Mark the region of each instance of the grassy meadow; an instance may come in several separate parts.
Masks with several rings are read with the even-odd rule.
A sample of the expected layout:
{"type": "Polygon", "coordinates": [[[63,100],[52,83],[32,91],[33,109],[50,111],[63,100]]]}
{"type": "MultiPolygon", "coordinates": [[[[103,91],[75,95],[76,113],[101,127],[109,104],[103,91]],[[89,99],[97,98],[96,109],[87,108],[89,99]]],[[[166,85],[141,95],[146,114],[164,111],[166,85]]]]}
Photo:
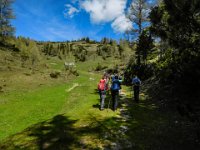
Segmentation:
{"type": "Polygon", "coordinates": [[[103,73],[107,70],[117,68],[122,71],[125,61],[130,57],[126,51],[127,55],[123,60],[116,57],[108,57],[104,58],[95,54],[95,45],[87,46],[88,50],[88,56],[86,61],[76,61],[72,70],[65,70],[64,62],[74,62],[74,57],[69,56],[66,60],[60,59],[54,56],[44,56],[40,63],[35,67],[29,64],[25,67],[21,65],[18,54],[3,50],[0,51],[1,62],[0,71],[0,131],[0,149],[5,150],[42,150],[91,149],[133,149],[140,150],[153,149],[157,150],[164,149],[184,149],[191,148],[195,149],[195,143],[193,140],[193,135],[190,135],[191,131],[186,128],[182,123],[188,122],[182,118],[178,114],[174,115],[168,110],[160,109],[156,102],[152,100],[147,91],[149,83],[145,83],[140,94],[140,103],[134,103],[132,98],[133,94],[130,87],[123,85],[117,112],[112,111],[109,101],[111,98],[110,94],[107,95],[104,111],[99,111],[99,96],[97,90],[97,85],[103,73]],[[50,76],[53,73],[58,73],[58,77],[54,78],[50,76]],[[75,70],[76,74],[71,71],[75,70]]]}

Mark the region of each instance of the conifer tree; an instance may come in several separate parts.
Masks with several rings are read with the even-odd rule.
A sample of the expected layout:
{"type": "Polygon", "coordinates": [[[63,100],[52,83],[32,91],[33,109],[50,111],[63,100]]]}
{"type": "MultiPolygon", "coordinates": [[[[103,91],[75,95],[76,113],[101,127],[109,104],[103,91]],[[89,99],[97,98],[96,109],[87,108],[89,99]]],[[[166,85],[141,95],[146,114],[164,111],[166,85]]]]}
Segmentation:
{"type": "MultiPolygon", "coordinates": [[[[128,14],[128,18],[132,21],[135,28],[135,29],[131,31],[131,34],[134,36],[132,37],[136,39],[140,38],[142,33],[144,29],[148,27],[149,23],[149,19],[148,18],[150,10],[151,5],[152,5],[156,2],[153,0],[154,1],[142,0],[132,0],[129,10],[128,14]]],[[[137,65],[140,65],[141,63],[141,53],[139,48],[137,48],[136,51],[136,57],[137,65]]],[[[140,41],[139,39],[138,42],[140,41]]],[[[138,44],[139,46],[139,43],[138,44]]]]}
{"type": "Polygon", "coordinates": [[[0,0],[0,37],[11,36],[13,35],[14,31],[14,27],[12,27],[11,23],[10,25],[10,20],[15,18],[13,14],[13,9],[12,11],[11,4],[15,1],[11,0],[0,0]]]}

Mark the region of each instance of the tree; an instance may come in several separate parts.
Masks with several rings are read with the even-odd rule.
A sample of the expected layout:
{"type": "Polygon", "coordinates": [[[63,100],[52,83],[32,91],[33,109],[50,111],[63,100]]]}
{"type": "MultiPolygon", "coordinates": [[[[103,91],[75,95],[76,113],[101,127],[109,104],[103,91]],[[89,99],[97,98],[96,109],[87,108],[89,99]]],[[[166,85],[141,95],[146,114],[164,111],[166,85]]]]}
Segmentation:
{"type": "Polygon", "coordinates": [[[138,38],[142,32],[142,31],[146,26],[145,24],[148,20],[149,9],[148,7],[147,0],[132,0],[132,2],[130,6],[129,11],[128,17],[133,23],[136,28],[137,29],[133,30],[133,34],[134,32],[138,38]]]}
{"type": "Polygon", "coordinates": [[[111,41],[107,38],[106,37],[102,38],[100,43],[103,44],[109,44],[110,42],[111,41]]]}
{"type": "MultiPolygon", "coordinates": [[[[146,79],[151,76],[147,75],[146,74],[148,67],[146,64],[147,56],[149,53],[152,46],[152,41],[151,37],[149,33],[144,30],[148,29],[150,25],[149,16],[151,6],[155,5],[157,1],[158,0],[132,0],[129,7],[127,15],[130,20],[133,24],[133,30],[129,33],[132,37],[132,48],[135,52],[132,57],[131,56],[125,72],[126,73],[127,81],[129,81],[128,77],[129,78],[134,74],[135,74],[139,75],[141,79],[146,79]]],[[[127,39],[131,39],[130,38],[127,32],[126,31],[126,35],[127,39]]]]}
{"type": "MultiPolygon", "coordinates": [[[[129,10],[128,14],[128,18],[132,21],[135,28],[135,29],[131,31],[131,34],[133,34],[133,37],[137,39],[141,36],[143,30],[148,26],[149,26],[149,21],[148,17],[150,10],[151,2],[150,4],[148,0],[132,0],[129,10]]],[[[136,51],[137,64],[140,65],[141,63],[141,53],[139,48],[137,48],[136,51]]]]}
{"type": "MultiPolygon", "coordinates": [[[[144,63],[145,65],[147,61],[147,56],[149,52],[150,54],[150,51],[153,47],[153,38],[152,40],[151,35],[149,31],[147,30],[143,30],[139,38],[139,43],[138,41],[137,49],[140,49],[136,51],[141,53],[137,55],[141,55],[144,63]]],[[[138,65],[140,62],[137,62],[138,65]]]]}
{"type": "Polygon", "coordinates": [[[76,61],[79,61],[84,62],[86,59],[88,53],[87,49],[85,49],[82,45],[78,45],[78,46],[74,51],[74,56],[76,61]]]}
{"type": "Polygon", "coordinates": [[[30,56],[31,62],[32,67],[34,67],[37,61],[38,62],[40,60],[40,56],[39,49],[36,44],[36,42],[29,40],[29,43],[28,48],[30,52],[30,56]]]}
{"type": "Polygon", "coordinates": [[[119,52],[119,55],[122,56],[123,52],[127,50],[128,48],[129,50],[129,42],[125,39],[120,39],[118,47],[119,49],[118,48],[119,52]]]}
{"type": "Polygon", "coordinates": [[[187,0],[183,0],[180,2],[176,0],[164,0],[164,2],[161,6],[157,7],[154,8],[150,16],[152,24],[152,29],[151,27],[152,33],[153,33],[158,36],[165,40],[165,41],[168,40],[169,44],[175,48],[179,48],[180,49],[180,53],[185,49],[187,48],[191,48],[198,45],[199,41],[200,25],[200,10],[199,5],[200,7],[200,1],[198,0],[194,0],[191,2],[187,0]]]}
{"type": "Polygon", "coordinates": [[[191,61],[194,56],[200,56],[199,52],[200,46],[199,47],[200,39],[200,15],[199,17],[200,11],[200,1],[198,0],[194,0],[191,2],[187,0],[183,0],[180,2],[177,0],[164,0],[164,2],[159,6],[154,8],[151,13],[150,17],[152,24],[151,29],[150,27],[152,34],[153,34],[159,37],[164,41],[168,43],[173,49],[173,58],[172,62],[175,59],[181,61],[180,59],[191,59],[186,61],[191,61]]]}
{"type": "Polygon", "coordinates": [[[86,43],[90,43],[90,41],[89,37],[86,37],[85,39],[86,43]]]}
{"type": "Polygon", "coordinates": [[[161,81],[167,84],[171,84],[171,89],[173,86],[172,94],[177,96],[181,101],[182,104],[185,100],[185,105],[193,105],[195,108],[198,104],[200,108],[199,100],[200,82],[199,78],[200,74],[199,69],[200,71],[200,10],[200,0],[163,0],[163,3],[153,9],[150,15],[151,23],[151,33],[161,38],[165,42],[169,44],[170,49],[164,52],[164,56],[163,60],[158,63],[162,65],[160,65],[159,70],[160,70],[159,74],[161,81]]]}
{"type": "Polygon", "coordinates": [[[13,14],[13,10],[11,9],[11,5],[13,2],[13,0],[0,0],[0,37],[3,37],[13,35],[14,29],[11,25],[10,23],[10,19],[14,19],[15,18],[13,14]]]}
{"type": "Polygon", "coordinates": [[[22,37],[18,37],[15,42],[15,46],[18,50],[19,48],[19,52],[21,59],[22,67],[26,67],[25,66],[28,62],[31,63],[32,67],[35,67],[35,64],[40,61],[40,55],[39,48],[36,43],[36,42],[27,38],[22,37]]]}

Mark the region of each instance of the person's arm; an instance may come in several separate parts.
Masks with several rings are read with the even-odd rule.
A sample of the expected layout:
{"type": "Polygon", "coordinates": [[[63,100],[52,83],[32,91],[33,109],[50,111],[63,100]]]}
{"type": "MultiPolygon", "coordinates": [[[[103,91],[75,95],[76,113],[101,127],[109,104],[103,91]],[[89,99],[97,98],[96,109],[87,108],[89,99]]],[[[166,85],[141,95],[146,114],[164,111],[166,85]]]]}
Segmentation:
{"type": "Polygon", "coordinates": [[[141,85],[141,81],[138,77],[139,81],[140,86],[141,85]]]}

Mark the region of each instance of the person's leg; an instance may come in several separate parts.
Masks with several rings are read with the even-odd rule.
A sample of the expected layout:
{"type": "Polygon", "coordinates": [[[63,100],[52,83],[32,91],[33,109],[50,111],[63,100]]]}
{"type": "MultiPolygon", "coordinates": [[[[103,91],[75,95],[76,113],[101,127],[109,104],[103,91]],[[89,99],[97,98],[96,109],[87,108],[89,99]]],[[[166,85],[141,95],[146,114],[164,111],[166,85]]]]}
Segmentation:
{"type": "Polygon", "coordinates": [[[134,101],[136,101],[137,97],[137,90],[135,85],[134,87],[134,101]]]}
{"type": "Polygon", "coordinates": [[[113,91],[111,91],[112,101],[112,108],[114,111],[115,98],[115,92],[113,91]]]}
{"type": "Polygon", "coordinates": [[[100,102],[101,100],[101,94],[102,96],[101,90],[99,90],[100,102]]]}
{"type": "Polygon", "coordinates": [[[139,86],[134,86],[134,97],[136,102],[139,102],[139,86]]]}
{"type": "Polygon", "coordinates": [[[140,87],[138,85],[138,89],[137,93],[138,91],[137,96],[137,102],[139,102],[139,95],[140,87]]]}
{"type": "Polygon", "coordinates": [[[100,89],[99,91],[100,101],[100,105],[99,109],[101,109],[102,96],[102,93],[100,89]]]}
{"type": "Polygon", "coordinates": [[[115,91],[115,95],[114,104],[114,111],[117,110],[118,103],[119,95],[119,91],[115,91]]]}
{"type": "Polygon", "coordinates": [[[106,95],[105,91],[102,91],[101,100],[101,106],[100,107],[102,111],[104,108],[104,104],[106,96],[106,95]]]}

